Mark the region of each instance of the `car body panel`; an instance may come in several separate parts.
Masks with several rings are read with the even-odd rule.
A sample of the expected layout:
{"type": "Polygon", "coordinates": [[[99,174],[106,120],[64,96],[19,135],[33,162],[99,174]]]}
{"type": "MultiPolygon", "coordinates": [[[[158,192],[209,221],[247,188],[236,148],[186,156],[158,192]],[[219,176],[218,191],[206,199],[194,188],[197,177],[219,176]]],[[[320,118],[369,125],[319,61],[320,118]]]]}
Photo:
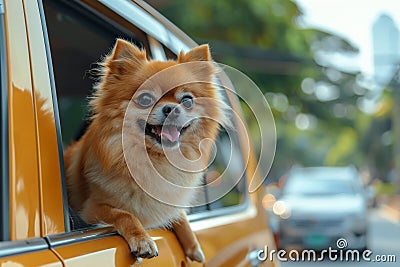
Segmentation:
{"type": "Polygon", "coordinates": [[[23,266],[48,267],[62,267],[63,265],[59,260],[54,254],[54,253],[48,250],[44,250],[33,253],[28,253],[20,254],[2,258],[0,259],[0,263],[2,267],[19,267],[23,266]]]}
{"type": "Polygon", "coordinates": [[[78,241],[73,244],[53,247],[53,249],[63,260],[66,267],[95,266],[130,266],[135,263],[129,252],[129,248],[124,240],[120,236],[116,236],[102,238],[91,240],[86,240],[78,241]]]}
{"type": "MultiPolygon", "coordinates": [[[[48,238],[49,242],[59,257],[65,262],[66,266],[88,266],[88,264],[98,266],[130,266],[136,262],[130,254],[129,246],[123,238],[114,232],[113,228],[109,227],[100,227],[96,229],[91,229],[59,235],[53,235],[48,238]]],[[[171,231],[164,229],[149,230],[149,233],[157,244],[159,251],[159,256],[149,260],[144,259],[140,266],[181,266],[182,262],[185,263],[186,259],[178,241],[175,236],[171,231]]]]}
{"type": "MultiPolygon", "coordinates": [[[[250,204],[248,208],[242,212],[224,216],[206,219],[197,222],[193,222],[191,225],[203,247],[207,260],[207,266],[250,266],[250,259],[248,256],[253,251],[257,251],[264,248],[267,245],[274,244],[273,237],[270,231],[265,229],[265,225],[259,217],[261,210],[257,211],[254,205],[250,204]],[[217,239],[214,237],[221,237],[217,239]]],[[[265,262],[263,266],[274,266],[274,262],[265,262]]]]}
{"type": "Polygon", "coordinates": [[[5,4],[5,26],[8,72],[8,83],[9,141],[9,183],[10,189],[9,194],[10,208],[10,240],[17,240],[41,236],[41,220],[40,216],[38,164],[35,115],[34,109],[32,81],[29,56],[29,46],[26,33],[25,16],[22,1],[7,1],[5,4]]]}

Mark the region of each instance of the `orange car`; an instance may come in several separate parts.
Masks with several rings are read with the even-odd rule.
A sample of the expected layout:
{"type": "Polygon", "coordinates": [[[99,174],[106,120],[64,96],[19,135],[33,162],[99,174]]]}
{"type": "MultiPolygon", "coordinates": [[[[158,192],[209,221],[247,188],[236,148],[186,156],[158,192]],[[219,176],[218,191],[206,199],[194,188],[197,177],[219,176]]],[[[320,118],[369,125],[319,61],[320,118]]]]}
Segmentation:
{"type": "MultiPolygon", "coordinates": [[[[0,55],[1,121],[0,262],[1,266],[128,266],[135,263],[125,241],[108,226],[88,226],[68,208],[63,170],[63,148],[81,135],[85,128],[86,105],[93,83],[88,72],[99,59],[101,53],[108,52],[117,37],[125,38],[144,48],[154,59],[163,60],[175,57],[181,51],[186,51],[197,45],[190,38],[145,3],[141,1],[112,0],[0,0],[0,55]]],[[[271,249],[275,247],[272,234],[267,225],[267,218],[260,204],[260,193],[249,194],[246,189],[246,177],[242,177],[237,186],[221,199],[204,206],[194,208],[188,211],[191,225],[198,237],[207,258],[206,266],[276,266],[276,262],[269,261],[261,262],[257,259],[257,251],[267,246],[271,249]]],[[[142,266],[203,266],[187,260],[174,234],[166,229],[149,230],[159,249],[159,256],[142,262],[142,266]]],[[[235,157],[243,165],[244,134],[237,131],[235,157]]],[[[237,112],[240,108],[236,98],[229,96],[226,100],[237,112]]],[[[254,174],[251,162],[247,166],[247,176],[254,174]]],[[[217,157],[212,167],[217,170],[221,161],[217,157]]],[[[227,148],[222,146],[219,151],[227,148]]]]}

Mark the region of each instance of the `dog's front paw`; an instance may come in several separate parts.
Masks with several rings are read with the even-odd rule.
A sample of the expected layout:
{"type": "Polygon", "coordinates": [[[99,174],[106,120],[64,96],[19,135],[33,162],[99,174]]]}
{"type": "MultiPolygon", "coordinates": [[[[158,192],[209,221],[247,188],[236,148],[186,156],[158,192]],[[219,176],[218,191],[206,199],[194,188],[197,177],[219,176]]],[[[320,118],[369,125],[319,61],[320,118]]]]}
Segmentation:
{"type": "Polygon", "coordinates": [[[205,257],[203,252],[200,246],[198,245],[197,245],[192,248],[188,249],[185,253],[187,257],[193,261],[196,261],[201,263],[205,262],[205,257]]]}
{"type": "Polygon", "coordinates": [[[158,250],[155,242],[148,236],[141,236],[139,237],[132,237],[129,241],[129,243],[131,251],[132,256],[136,258],[152,258],[156,256],[158,256],[158,250]]]}

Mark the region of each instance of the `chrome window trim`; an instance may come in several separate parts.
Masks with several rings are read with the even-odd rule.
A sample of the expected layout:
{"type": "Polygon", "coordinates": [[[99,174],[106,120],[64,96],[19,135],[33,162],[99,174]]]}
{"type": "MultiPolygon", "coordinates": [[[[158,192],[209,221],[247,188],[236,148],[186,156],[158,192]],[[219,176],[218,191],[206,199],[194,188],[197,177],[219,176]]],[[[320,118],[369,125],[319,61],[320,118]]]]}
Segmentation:
{"type": "Polygon", "coordinates": [[[17,241],[12,241],[0,242],[0,258],[14,255],[18,254],[22,254],[45,250],[49,249],[49,246],[45,239],[41,238],[32,238],[34,239],[29,239],[17,241]]]}
{"type": "Polygon", "coordinates": [[[226,215],[238,213],[242,212],[246,210],[250,207],[250,203],[249,199],[245,193],[245,197],[243,202],[233,206],[223,207],[216,209],[207,210],[201,211],[197,213],[188,214],[187,217],[190,223],[191,222],[195,222],[200,220],[218,217],[226,215]]]}
{"type": "Polygon", "coordinates": [[[192,47],[197,46],[197,44],[181,32],[180,33],[174,28],[172,23],[171,23],[147,4],[139,1],[135,3],[128,0],[121,0],[117,1],[107,0],[98,0],[104,5],[112,10],[128,21],[136,26],[147,34],[156,38],[159,42],[168,47],[175,53],[178,54],[182,51],[186,52],[192,47]],[[181,37],[184,36],[186,40],[182,41],[181,37]],[[155,15],[157,15],[157,19],[154,19],[155,15]],[[164,25],[168,24],[168,28],[164,25]]]}
{"type": "MultiPolygon", "coordinates": [[[[166,29],[171,33],[183,43],[187,46],[187,50],[197,46],[198,44],[194,41],[184,32],[174,24],[167,19],[165,17],[143,0],[131,0],[134,2],[148,13],[156,20],[162,24],[163,24],[166,29]]],[[[175,52],[179,54],[180,51],[175,52]]]]}
{"type": "MultiPolygon", "coordinates": [[[[4,11],[0,14],[0,91],[1,89],[0,106],[1,114],[0,121],[1,125],[0,126],[1,137],[0,144],[0,181],[1,185],[0,192],[0,241],[5,241],[10,240],[10,232],[9,209],[9,167],[8,163],[9,155],[8,114],[8,85],[7,76],[6,43],[5,32],[4,11]]],[[[2,1],[0,1],[1,7],[3,11],[3,6],[2,1]]]]}
{"type": "Polygon", "coordinates": [[[114,228],[110,226],[104,225],[98,225],[93,227],[59,234],[44,237],[52,248],[73,244],[80,243],[80,242],[93,240],[101,238],[106,238],[112,236],[117,236],[118,234],[114,228]]]}
{"type": "Polygon", "coordinates": [[[149,44],[150,51],[153,59],[163,61],[167,60],[167,58],[163,49],[162,45],[153,37],[149,35],[147,35],[147,37],[149,44]]]}

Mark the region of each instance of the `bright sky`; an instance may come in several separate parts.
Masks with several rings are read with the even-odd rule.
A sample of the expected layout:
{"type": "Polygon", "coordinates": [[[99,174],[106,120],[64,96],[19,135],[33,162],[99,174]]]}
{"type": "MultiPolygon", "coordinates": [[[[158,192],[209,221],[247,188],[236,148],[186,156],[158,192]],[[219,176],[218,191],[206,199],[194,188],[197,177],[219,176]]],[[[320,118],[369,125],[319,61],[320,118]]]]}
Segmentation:
{"type": "Polygon", "coordinates": [[[360,49],[360,57],[356,63],[365,74],[373,74],[372,28],[372,26],[380,14],[386,14],[392,17],[392,18],[400,29],[400,0],[294,0],[302,9],[304,13],[304,20],[307,25],[340,35],[348,40],[354,45],[360,49]]]}

